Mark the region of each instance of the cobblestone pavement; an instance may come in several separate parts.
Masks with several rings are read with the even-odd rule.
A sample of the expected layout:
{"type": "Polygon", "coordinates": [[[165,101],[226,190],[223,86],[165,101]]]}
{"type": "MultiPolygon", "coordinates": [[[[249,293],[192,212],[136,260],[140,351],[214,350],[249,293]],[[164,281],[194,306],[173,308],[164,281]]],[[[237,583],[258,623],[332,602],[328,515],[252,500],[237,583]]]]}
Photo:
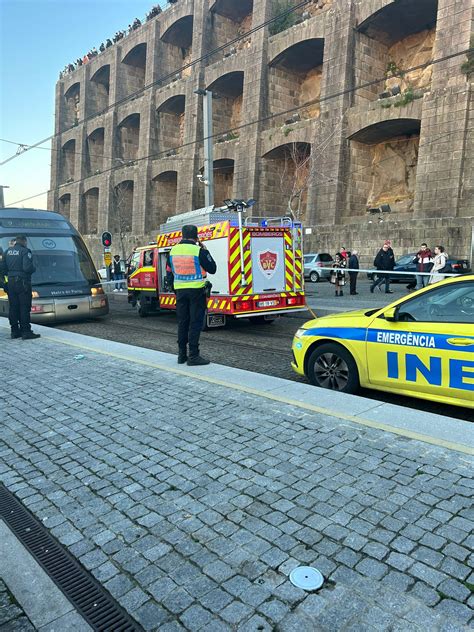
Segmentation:
{"type": "Polygon", "coordinates": [[[4,582],[0,579],[0,632],[34,632],[35,629],[21,607],[18,604],[8,589],[4,582]]]}
{"type": "Polygon", "coordinates": [[[30,343],[11,341],[0,331],[4,374],[0,387],[2,433],[0,437],[0,478],[147,630],[266,631],[401,630],[462,630],[472,623],[474,599],[472,512],[472,460],[466,455],[208,383],[91,352],[76,360],[77,349],[43,339],[30,343]],[[297,564],[317,566],[326,577],[326,587],[316,595],[293,587],[286,576],[297,564]]]}

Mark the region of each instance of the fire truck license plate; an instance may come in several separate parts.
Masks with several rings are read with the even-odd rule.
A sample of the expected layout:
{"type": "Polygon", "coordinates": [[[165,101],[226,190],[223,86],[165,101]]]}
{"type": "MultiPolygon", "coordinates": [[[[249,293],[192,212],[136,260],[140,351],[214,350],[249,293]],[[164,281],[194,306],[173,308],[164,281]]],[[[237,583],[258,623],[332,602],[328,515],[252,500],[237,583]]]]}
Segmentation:
{"type": "Polygon", "coordinates": [[[275,306],[279,304],[279,301],[277,300],[269,300],[267,301],[261,301],[257,302],[257,307],[271,307],[275,306]]]}
{"type": "Polygon", "coordinates": [[[220,314],[208,314],[207,317],[207,327],[211,328],[212,327],[219,327],[224,326],[226,321],[225,316],[226,315],[220,314]]]}

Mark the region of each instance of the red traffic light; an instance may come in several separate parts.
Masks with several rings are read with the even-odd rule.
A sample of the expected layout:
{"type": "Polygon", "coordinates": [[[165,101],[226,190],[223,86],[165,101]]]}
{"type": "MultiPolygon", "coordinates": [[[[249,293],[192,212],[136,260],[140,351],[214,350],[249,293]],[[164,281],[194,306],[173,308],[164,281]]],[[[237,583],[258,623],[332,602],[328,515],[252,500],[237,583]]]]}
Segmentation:
{"type": "Polygon", "coordinates": [[[110,232],[108,231],[104,231],[106,232],[103,232],[101,237],[102,245],[107,248],[111,246],[112,242],[112,236],[110,232]]]}
{"type": "Polygon", "coordinates": [[[104,239],[104,244],[105,246],[109,246],[111,245],[111,241],[108,239],[104,239]]]}

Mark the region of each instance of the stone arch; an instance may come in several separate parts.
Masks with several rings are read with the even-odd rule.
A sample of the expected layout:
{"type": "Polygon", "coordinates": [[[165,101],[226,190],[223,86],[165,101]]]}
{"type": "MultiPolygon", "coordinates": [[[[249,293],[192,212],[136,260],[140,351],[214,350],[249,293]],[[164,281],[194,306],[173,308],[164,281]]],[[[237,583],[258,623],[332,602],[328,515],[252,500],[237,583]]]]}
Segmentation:
{"type": "Polygon", "coordinates": [[[183,144],[184,140],[185,126],[185,116],[186,98],[184,94],[176,94],[165,101],[156,109],[156,129],[157,149],[160,153],[173,150],[183,144]]]}
{"type": "Polygon", "coordinates": [[[97,233],[98,229],[99,196],[99,187],[93,187],[85,192],[81,197],[81,201],[79,223],[79,229],[81,233],[88,235],[97,233]]]}
{"type": "Polygon", "coordinates": [[[145,85],[146,68],[147,58],[147,43],[140,43],[133,47],[123,58],[121,64],[122,92],[123,96],[128,96],[143,89],[145,85]]]}
{"type": "Polygon", "coordinates": [[[349,198],[344,215],[351,218],[347,221],[353,221],[353,217],[364,213],[366,208],[389,204],[393,212],[405,213],[413,211],[415,194],[421,120],[406,118],[404,119],[390,119],[369,125],[352,133],[348,140],[350,144],[350,179],[348,192],[349,198]]]}
{"type": "Polygon", "coordinates": [[[124,162],[133,161],[137,159],[139,151],[140,123],[140,113],[134,113],[129,115],[121,121],[117,127],[117,154],[118,160],[124,162]]]}
{"type": "Polygon", "coordinates": [[[374,100],[385,91],[389,93],[394,87],[396,91],[418,90],[422,93],[431,87],[432,66],[398,76],[396,71],[418,66],[429,61],[432,57],[436,32],[438,0],[397,0],[397,2],[380,2],[377,11],[370,13],[366,10],[362,15],[356,30],[355,53],[355,84],[369,82],[381,78],[386,78],[373,86],[357,92],[355,96],[355,103],[360,104],[367,100],[374,100]]]}
{"type": "Polygon", "coordinates": [[[165,222],[168,217],[176,214],[176,210],[178,183],[178,172],[174,170],[169,170],[160,173],[151,180],[151,205],[152,210],[147,219],[147,231],[158,231],[160,224],[165,222]]]}
{"type": "MultiPolygon", "coordinates": [[[[240,125],[242,121],[242,108],[244,85],[244,71],[235,71],[223,75],[214,81],[208,88],[219,98],[214,101],[213,109],[214,129],[214,134],[219,135],[224,135],[222,140],[230,140],[239,136],[238,131],[228,133],[229,130],[240,125]]],[[[217,142],[222,139],[217,138],[217,142]]]]}
{"type": "Polygon", "coordinates": [[[76,143],[75,139],[70,139],[61,147],[60,175],[61,173],[60,182],[61,184],[71,182],[74,180],[75,171],[76,143]]]}
{"type": "Polygon", "coordinates": [[[86,168],[88,176],[98,174],[103,170],[104,164],[104,141],[105,131],[103,127],[95,129],[86,139],[86,168]]]}
{"type": "Polygon", "coordinates": [[[167,73],[177,72],[180,76],[190,76],[192,68],[187,69],[181,73],[180,69],[191,61],[192,55],[193,21],[193,13],[183,16],[173,22],[163,33],[160,40],[164,43],[163,50],[162,68],[167,69],[167,73]]]}
{"type": "MultiPolygon", "coordinates": [[[[209,51],[217,48],[250,31],[252,27],[252,20],[254,0],[239,0],[239,3],[234,0],[215,0],[210,7],[211,25],[209,47],[209,51]]],[[[227,58],[235,54],[240,50],[245,50],[251,47],[251,37],[250,35],[237,42],[231,47],[215,54],[210,61],[212,63],[223,57],[227,58]]]]}
{"type": "Polygon", "coordinates": [[[290,202],[296,219],[304,222],[307,218],[308,208],[308,190],[311,184],[312,174],[312,147],[310,142],[296,142],[280,145],[272,149],[262,156],[262,160],[259,207],[266,213],[272,215],[288,215],[290,202]]]}
{"type": "Polygon", "coordinates": [[[59,207],[59,213],[64,217],[69,220],[71,211],[71,194],[68,193],[61,196],[58,201],[59,207]]]}
{"type": "MultiPolygon", "coordinates": [[[[275,114],[280,111],[298,107],[305,103],[319,99],[321,91],[324,51],[324,38],[310,38],[301,41],[279,52],[269,63],[268,82],[268,114],[275,114]]],[[[320,113],[320,106],[318,102],[295,113],[294,117],[304,119],[319,117],[320,113]]],[[[283,124],[289,115],[285,115],[269,121],[269,126],[273,127],[283,124]]]]}
{"type": "Polygon", "coordinates": [[[112,205],[109,222],[112,231],[123,235],[132,231],[134,201],[134,180],[124,180],[113,187],[112,205]]]}
{"type": "Polygon", "coordinates": [[[227,158],[221,158],[223,159],[214,160],[213,164],[214,184],[214,204],[218,205],[222,205],[225,199],[231,199],[233,196],[234,172],[235,163],[233,159],[227,158]]]}
{"type": "Polygon", "coordinates": [[[109,103],[110,81],[110,64],[105,64],[96,71],[90,79],[89,84],[88,98],[89,104],[89,113],[93,114],[101,112],[107,108],[109,103]]]}
{"type": "Polygon", "coordinates": [[[77,82],[71,85],[64,95],[62,129],[68,129],[73,126],[78,124],[79,120],[79,114],[81,91],[80,83],[77,82]]]}

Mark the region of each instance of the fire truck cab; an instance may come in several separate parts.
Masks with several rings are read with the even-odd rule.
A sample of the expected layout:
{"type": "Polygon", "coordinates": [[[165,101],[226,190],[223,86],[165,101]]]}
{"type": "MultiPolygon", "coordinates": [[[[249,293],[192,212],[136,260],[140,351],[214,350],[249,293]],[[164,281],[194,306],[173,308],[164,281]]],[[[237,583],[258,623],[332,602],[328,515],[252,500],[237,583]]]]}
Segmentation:
{"type": "Polygon", "coordinates": [[[142,317],[153,311],[176,310],[176,297],[172,289],[167,261],[169,250],[181,240],[181,227],[186,224],[195,224],[198,228],[199,240],[205,244],[217,264],[217,274],[207,276],[212,285],[207,306],[207,327],[225,326],[227,318],[250,318],[262,321],[271,321],[285,313],[305,310],[303,271],[302,224],[289,218],[257,218],[246,216],[247,204],[241,201],[229,202],[227,206],[218,208],[212,207],[197,210],[171,217],[160,228],[156,244],[135,248],[130,259],[127,273],[129,302],[138,306],[138,313],[142,317]]]}

